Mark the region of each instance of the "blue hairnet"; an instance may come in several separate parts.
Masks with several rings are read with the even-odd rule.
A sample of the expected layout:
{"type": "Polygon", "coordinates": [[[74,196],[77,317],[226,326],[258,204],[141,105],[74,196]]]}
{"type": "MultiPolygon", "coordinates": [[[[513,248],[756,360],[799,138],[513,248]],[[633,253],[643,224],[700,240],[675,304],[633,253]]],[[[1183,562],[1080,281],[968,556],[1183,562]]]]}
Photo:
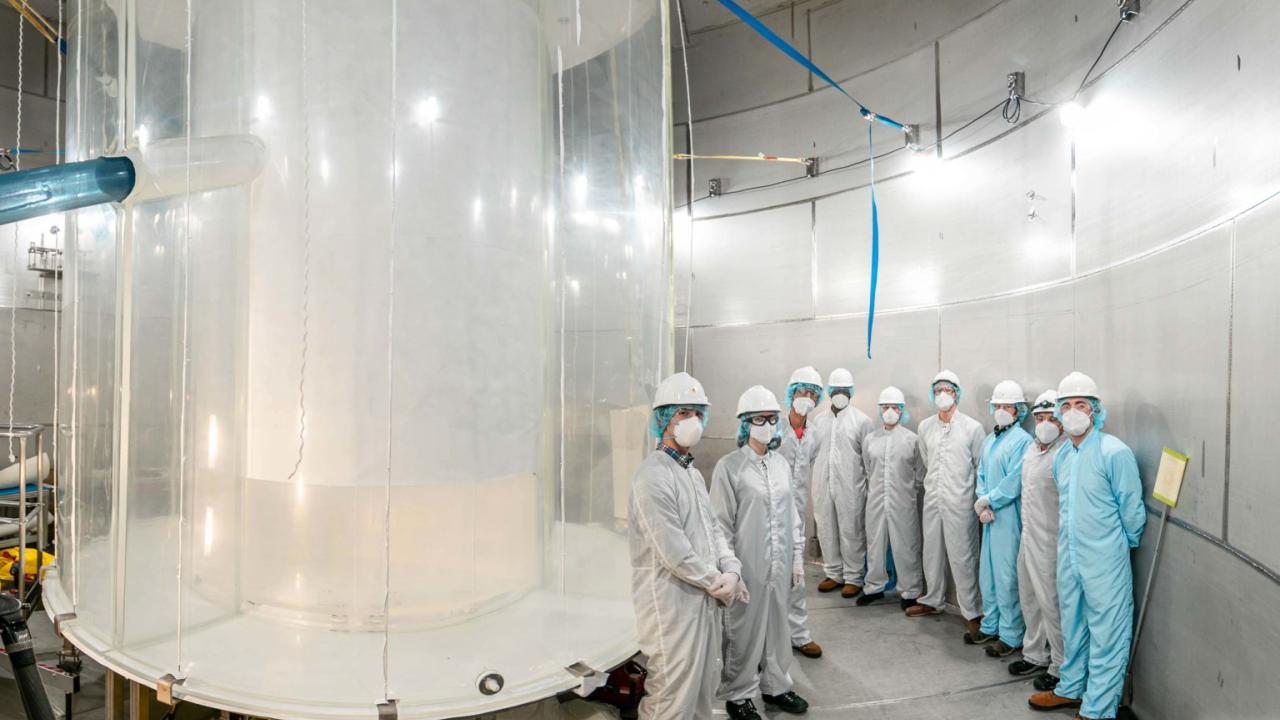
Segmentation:
{"type": "Polygon", "coordinates": [[[785,395],[785,401],[784,408],[788,411],[791,409],[794,395],[797,391],[802,389],[811,391],[815,393],[817,397],[815,403],[820,403],[824,397],[824,393],[822,387],[817,385],[806,383],[793,383],[788,386],[785,395]]]}
{"type": "Polygon", "coordinates": [[[748,413],[739,416],[740,422],[736,438],[738,447],[741,447],[747,443],[749,437],[750,427],[750,419],[756,415],[771,414],[777,414],[779,415],[779,422],[774,425],[774,433],[769,445],[770,449],[775,449],[775,441],[780,441],[783,420],[780,415],[772,411],[748,413]]]}
{"type": "Polygon", "coordinates": [[[702,413],[702,423],[705,430],[708,420],[707,406],[690,404],[688,405],[668,405],[655,408],[651,413],[650,433],[656,438],[661,439],[666,428],[674,416],[682,409],[694,410],[702,413]]]}
{"type": "MultiPolygon", "coordinates": [[[[1104,426],[1107,413],[1106,410],[1097,399],[1092,398],[1088,398],[1093,412],[1093,427],[1097,430],[1102,430],[1104,426]]],[[[1058,401],[1055,407],[1054,415],[1060,422],[1062,419],[1062,408],[1065,401],[1073,398],[1063,398],[1058,401]]]]}
{"type": "Polygon", "coordinates": [[[955,391],[957,405],[959,404],[961,397],[961,390],[959,386],[947,380],[940,380],[935,383],[931,384],[929,396],[931,404],[935,402],[935,395],[934,388],[937,384],[944,383],[952,387],[955,391]]]}
{"type": "Polygon", "coordinates": [[[855,394],[855,390],[854,386],[828,386],[826,390],[827,397],[833,396],[837,390],[847,390],[851,398],[855,394]]]}
{"type": "MultiPolygon", "coordinates": [[[[1023,422],[1030,412],[1029,405],[1024,402],[1014,404],[1018,411],[1017,420],[1017,424],[1021,424],[1023,422]]],[[[989,414],[994,415],[997,407],[997,403],[989,403],[989,414]]],[[[1000,403],[1004,405],[1009,403],[1000,403]]]]}

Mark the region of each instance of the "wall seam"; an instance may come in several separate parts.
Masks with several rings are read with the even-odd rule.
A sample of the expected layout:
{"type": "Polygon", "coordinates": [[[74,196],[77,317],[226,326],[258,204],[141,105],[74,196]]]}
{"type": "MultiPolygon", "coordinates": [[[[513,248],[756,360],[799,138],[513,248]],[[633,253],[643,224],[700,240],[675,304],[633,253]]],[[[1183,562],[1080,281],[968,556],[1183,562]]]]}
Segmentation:
{"type": "Polygon", "coordinates": [[[1222,531],[1221,536],[1224,543],[1229,541],[1230,474],[1232,419],[1232,408],[1234,349],[1234,321],[1237,238],[1238,218],[1232,220],[1229,244],[1229,279],[1227,336],[1227,353],[1226,406],[1224,452],[1222,523],[1222,531]]]}
{"type": "MultiPolygon", "coordinates": [[[[1170,515],[1168,519],[1169,523],[1186,531],[1210,543],[1232,555],[1274,583],[1280,586],[1280,574],[1268,566],[1237,547],[1216,537],[1191,523],[1170,515]]],[[[1150,516],[1159,517],[1161,512],[1149,506],[1145,506],[1146,511],[1150,516]]]]}

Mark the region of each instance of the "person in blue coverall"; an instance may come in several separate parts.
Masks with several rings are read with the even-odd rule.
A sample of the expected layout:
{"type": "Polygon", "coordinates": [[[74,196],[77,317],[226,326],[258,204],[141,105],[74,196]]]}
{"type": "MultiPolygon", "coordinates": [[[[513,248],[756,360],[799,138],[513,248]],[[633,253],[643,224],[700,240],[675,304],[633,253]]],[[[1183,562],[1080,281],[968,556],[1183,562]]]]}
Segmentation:
{"type": "Polygon", "coordinates": [[[977,473],[975,510],[983,527],[979,572],[979,580],[983,601],[983,620],[977,633],[966,633],[965,641],[971,644],[984,644],[996,639],[985,651],[991,657],[1006,657],[1022,648],[1025,625],[1019,599],[1017,564],[1021,532],[1021,493],[1023,456],[1032,438],[1020,425],[1028,413],[1028,405],[1022,389],[1015,381],[1006,380],[997,385],[990,400],[990,410],[995,419],[995,429],[985,440],[977,473]]]}
{"type": "Polygon", "coordinates": [[[1094,720],[1115,719],[1122,693],[1133,630],[1133,579],[1130,551],[1139,546],[1146,519],[1142,487],[1135,455],[1121,440],[1102,431],[1106,414],[1093,379],[1074,371],[1059,383],[1058,414],[1071,442],[1063,444],[1054,461],[1054,475],[1059,489],[1058,588],[1065,656],[1057,687],[1032,695],[1028,702],[1035,711],[1077,707],[1081,719],[1094,720]]]}

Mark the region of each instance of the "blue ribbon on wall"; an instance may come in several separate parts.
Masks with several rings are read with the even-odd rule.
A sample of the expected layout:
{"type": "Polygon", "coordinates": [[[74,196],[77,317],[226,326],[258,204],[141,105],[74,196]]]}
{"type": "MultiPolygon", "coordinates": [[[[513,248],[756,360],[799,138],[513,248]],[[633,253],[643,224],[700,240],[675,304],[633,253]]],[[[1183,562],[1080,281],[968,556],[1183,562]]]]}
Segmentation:
{"type": "MultiPolygon", "coordinates": [[[[877,122],[901,131],[907,130],[903,124],[870,110],[847,91],[842,86],[797,49],[779,36],[734,0],[718,0],[721,4],[786,55],[845,96],[857,105],[860,116],[871,122],[877,122]]],[[[875,191],[874,155],[871,151],[872,125],[868,124],[868,137],[871,171],[871,235],[872,245],[870,291],[867,331],[867,358],[871,359],[871,352],[878,278],[879,241],[878,209],[875,191]]]]}

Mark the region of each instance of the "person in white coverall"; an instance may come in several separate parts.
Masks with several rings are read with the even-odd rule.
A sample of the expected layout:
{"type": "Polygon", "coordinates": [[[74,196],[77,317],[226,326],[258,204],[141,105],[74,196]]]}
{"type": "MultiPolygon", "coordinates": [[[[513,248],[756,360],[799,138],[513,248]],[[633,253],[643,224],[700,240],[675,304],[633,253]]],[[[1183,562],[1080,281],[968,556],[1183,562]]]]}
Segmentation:
{"type": "Polygon", "coordinates": [[[827,389],[830,400],[830,412],[817,414],[812,423],[818,446],[812,474],[814,518],[821,551],[825,578],[818,586],[819,592],[832,592],[840,588],[843,597],[852,598],[862,591],[867,541],[864,518],[867,494],[862,455],[862,440],[872,429],[871,419],[859,409],[850,405],[855,386],[851,373],[842,367],[829,374],[827,389]]]}
{"type": "Polygon", "coordinates": [[[629,498],[629,540],[632,569],[632,590],[641,653],[646,656],[647,693],[639,705],[639,717],[657,719],[711,718],[712,700],[721,675],[721,608],[751,599],[741,578],[741,567],[714,517],[705,481],[693,466],[689,450],[700,441],[710,404],[700,383],[684,372],[665,379],[656,390],[650,428],[659,443],[636,470],[629,498]]]}
{"type": "Polygon", "coordinates": [[[738,402],[738,449],[721,458],[713,472],[710,492],[713,511],[742,565],[742,577],[751,598],[750,604],[738,604],[724,611],[724,669],[718,694],[731,720],[761,720],[752,700],[759,692],[765,704],[791,714],[803,714],[809,705],[792,690],[790,632],[788,621],[791,589],[803,581],[801,518],[795,504],[788,463],[774,450],[780,442],[780,407],[774,393],[757,384],[743,393],[738,402]]]}
{"type": "Polygon", "coordinates": [[[895,387],[887,387],[879,396],[880,415],[883,425],[864,437],[862,456],[866,467],[867,483],[866,525],[868,536],[868,558],[867,583],[856,604],[863,607],[883,598],[889,577],[888,564],[891,555],[896,569],[901,608],[906,611],[915,605],[924,588],[921,560],[921,539],[917,499],[925,468],[919,452],[917,435],[905,426],[910,420],[902,391],[895,387]]]}
{"type": "Polygon", "coordinates": [[[939,412],[922,421],[918,428],[920,452],[926,467],[922,516],[923,536],[923,561],[927,592],[906,614],[911,618],[941,613],[946,594],[948,566],[956,585],[957,602],[968,631],[976,634],[980,628],[982,602],[978,582],[979,540],[979,522],[974,513],[976,473],[986,433],[980,423],[958,410],[961,388],[958,376],[944,369],[935,377],[931,386],[931,397],[939,412]]]}
{"type": "Polygon", "coordinates": [[[1019,593],[1026,626],[1021,660],[1009,664],[1010,674],[1022,676],[1040,674],[1033,683],[1038,691],[1052,690],[1057,684],[1064,655],[1056,582],[1059,517],[1058,490],[1053,473],[1054,458],[1066,439],[1060,422],[1055,415],[1057,398],[1056,390],[1050,389],[1040,395],[1032,407],[1035,440],[1027,449],[1023,459],[1021,550],[1018,559],[1019,593]]]}
{"type": "MultiPolygon", "coordinates": [[[[791,467],[793,490],[797,507],[803,519],[807,514],[812,466],[818,451],[817,437],[808,424],[808,416],[822,398],[821,375],[812,367],[801,367],[792,374],[786,392],[786,414],[782,423],[783,431],[779,451],[791,467]]],[[[807,657],[820,658],[823,650],[813,639],[807,627],[808,614],[804,582],[792,590],[789,620],[792,647],[807,657]]]]}

